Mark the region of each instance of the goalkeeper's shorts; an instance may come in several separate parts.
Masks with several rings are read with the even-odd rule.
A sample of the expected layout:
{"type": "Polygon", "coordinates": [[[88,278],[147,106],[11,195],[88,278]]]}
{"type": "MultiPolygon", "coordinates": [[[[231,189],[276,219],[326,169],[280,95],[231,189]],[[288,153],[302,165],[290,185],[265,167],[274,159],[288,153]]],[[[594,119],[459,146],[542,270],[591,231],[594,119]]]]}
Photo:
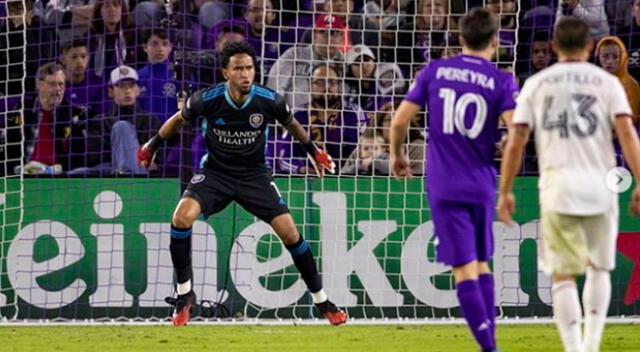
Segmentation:
{"type": "Polygon", "coordinates": [[[233,176],[220,172],[206,169],[202,172],[193,176],[182,197],[190,197],[199,202],[202,214],[206,217],[224,210],[231,201],[235,201],[250,213],[269,224],[278,215],[289,213],[289,209],[284,199],[281,195],[270,173],[261,172],[241,177],[233,176]]]}

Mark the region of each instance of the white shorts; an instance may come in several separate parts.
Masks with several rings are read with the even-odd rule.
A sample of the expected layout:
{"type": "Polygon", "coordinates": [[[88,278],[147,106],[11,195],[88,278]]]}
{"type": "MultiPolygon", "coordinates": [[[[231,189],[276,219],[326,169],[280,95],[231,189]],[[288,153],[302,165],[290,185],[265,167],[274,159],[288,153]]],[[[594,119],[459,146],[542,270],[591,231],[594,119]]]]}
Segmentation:
{"type": "Polygon", "coordinates": [[[549,275],[566,275],[575,276],[584,274],[587,266],[591,264],[597,268],[611,271],[615,268],[616,246],[618,231],[618,205],[616,201],[607,213],[593,216],[578,216],[563,214],[553,211],[541,209],[541,245],[539,249],[539,268],[549,275]]]}

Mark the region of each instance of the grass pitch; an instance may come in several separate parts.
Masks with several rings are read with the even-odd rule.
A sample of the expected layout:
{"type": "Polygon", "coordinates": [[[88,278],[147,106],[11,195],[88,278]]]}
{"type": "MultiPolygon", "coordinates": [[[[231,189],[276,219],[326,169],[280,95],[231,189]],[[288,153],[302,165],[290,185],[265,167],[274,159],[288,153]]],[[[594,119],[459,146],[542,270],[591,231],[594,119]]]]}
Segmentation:
{"type": "MultiPolygon", "coordinates": [[[[95,352],[118,351],[181,351],[275,351],[279,352],[294,351],[391,351],[395,352],[406,351],[461,352],[478,350],[464,325],[399,325],[377,326],[273,326],[265,325],[259,326],[197,325],[180,328],[168,326],[124,326],[50,326],[34,327],[0,326],[0,351],[90,351],[95,352]]],[[[563,351],[554,325],[500,325],[498,331],[499,346],[502,352],[516,351],[520,352],[537,351],[563,351]]],[[[606,328],[601,351],[640,351],[640,325],[610,325],[606,328]]]]}

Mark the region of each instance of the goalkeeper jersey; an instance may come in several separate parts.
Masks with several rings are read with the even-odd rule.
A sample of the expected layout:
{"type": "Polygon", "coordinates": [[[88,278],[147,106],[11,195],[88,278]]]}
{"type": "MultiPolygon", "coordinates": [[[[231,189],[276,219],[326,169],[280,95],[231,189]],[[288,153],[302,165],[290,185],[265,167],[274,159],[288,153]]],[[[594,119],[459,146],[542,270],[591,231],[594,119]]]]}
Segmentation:
{"type": "Polygon", "coordinates": [[[267,140],[266,132],[269,124],[277,121],[284,125],[288,125],[293,118],[289,108],[282,96],[271,90],[260,85],[253,84],[247,99],[240,107],[233,101],[228,91],[227,83],[222,83],[210,88],[197,91],[187,101],[182,111],[183,118],[188,121],[192,121],[199,117],[206,119],[205,143],[208,154],[205,167],[215,170],[241,176],[256,172],[263,172],[269,169],[265,162],[265,148],[267,140]]]}

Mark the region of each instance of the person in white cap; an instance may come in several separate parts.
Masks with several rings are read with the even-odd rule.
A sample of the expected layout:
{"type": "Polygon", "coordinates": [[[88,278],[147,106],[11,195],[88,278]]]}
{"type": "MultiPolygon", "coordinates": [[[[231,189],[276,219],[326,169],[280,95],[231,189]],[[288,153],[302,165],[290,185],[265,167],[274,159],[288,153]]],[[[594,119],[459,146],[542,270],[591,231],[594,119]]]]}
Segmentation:
{"type": "Polygon", "coordinates": [[[349,102],[360,107],[370,116],[377,111],[381,105],[387,102],[395,96],[401,97],[405,91],[407,85],[402,72],[397,64],[384,62],[376,63],[376,58],[372,50],[363,44],[353,46],[345,55],[347,88],[346,90],[349,102]]]}
{"type": "MultiPolygon", "coordinates": [[[[139,146],[155,135],[161,125],[160,120],[143,109],[137,100],[140,94],[139,78],[136,70],[128,66],[122,65],[111,71],[109,85],[109,95],[113,100],[111,106],[89,128],[89,158],[102,169],[110,169],[112,173],[125,174],[147,174],[146,170],[136,163],[136,152],[139,146]]],[[[149,171],[155,171],[158,167],[154,167],[149,171]]],[[[154,161],[160,163],[161,158],[154,161]]],[[[159,157],[163,153],[158,153],[159,157]]]]}

